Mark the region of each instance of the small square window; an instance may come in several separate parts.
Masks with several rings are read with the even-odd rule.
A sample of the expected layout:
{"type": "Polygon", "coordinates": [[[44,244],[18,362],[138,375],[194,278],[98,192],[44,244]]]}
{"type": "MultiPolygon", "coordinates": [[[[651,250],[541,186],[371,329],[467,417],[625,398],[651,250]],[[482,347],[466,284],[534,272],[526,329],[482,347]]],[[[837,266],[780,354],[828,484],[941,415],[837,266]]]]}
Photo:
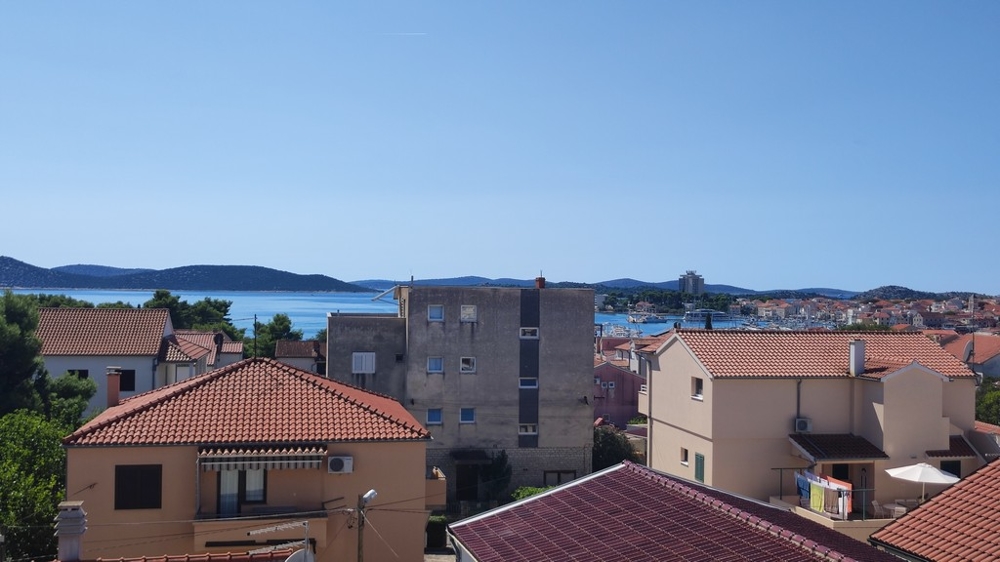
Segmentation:
{"type": "Polygon", "coordinates": [[[352,352],[352,374],[375,374],[375,352],[352,352]]]}
{"type": "Polygon", "coordinates": [[[703,379],[699,377],[691,377],[691,395],[693,399],[702,400],[703,398],[703,379]]]}
{"type": "Polygon", "coordinates": [[[460,310],[460,322],[464,322],[468,323],[477,322],[477,309],[476,305],[461,305],[460,310]]]}
{"type": "Polygon", "coordinates": [[[595,377],[594,382],[595,385],[600,385],[601,383],[602,382],[600,377],[595,377]]]}
{"type": "Polygon", "coordinates": [[[615,387],[615,382],[613,381],[609,381],[608,384],[608,388],[610,389],[614,389],[615,387]]]}
{"type": "Polygon", "coordinates": [[[427,362],[427,373],[444,373],[444,362],[442,357],[428,357],[427,362]]]}
{"type": "Polygon", "coordinates": [[[601,387],[605,389],[608,388],[608,383],[606,382],[602,382],[601,385],[601,387]]]}
{"type": "Polygon", "coordinates": [[[89,370],[85,369],[77,369],[73,370],[69,370],[68,373],[76,376],[81,379],[89,379],[89,370]]]}
{"type": "Polygon", "coordinates": [[[438,408],[432,408],[427,410],[427,425],[441,425],[443,422],[442,409],[438,408]]]}
{"type": "Polygon", "coordinates": [[[475,423],[476,419],[475,412],[475,408],[460,408],[460,423],[475,423]]]}
{"type": "Polygon", "coordinates": [[[531,389],[538,388],[538,378],[527,378],[521,377],[523,378],[519,378],[519,388],[524,388],[531,389]]]}
{"type": "Polygon", "coordinates": [[[460,364],[460,373],[476,373],[476,357],[461,357],[460,364]]]}
{"type": "Polygon", "coordinates": [[[535,327],[521,327],[520,330],[520,339],[539,339],[539,328],[535,327]]]}
{"type": "Polygon", "coordinates": [[[444,322],[444,305],[428,305],[428,321],[435,322],[444,322]]]}
{"type": "Polygon", "coordinates": [[[120,377],[120,391],[127,392],[132,392],[136,390],[136,371],[133,369],[122,369],[120,377]]]}
{"type": "Polygon", "coordinates": [[[519,435],[537,435],[537,424],[519,424],[519,435]]]}
{"type": "Polygon", "coordinates": [[[682,465],[687,466],[688,466],[689,462],[688,457],[689,456],[688,449],[684,448],[680,448],[680,461],[682,465]]]}

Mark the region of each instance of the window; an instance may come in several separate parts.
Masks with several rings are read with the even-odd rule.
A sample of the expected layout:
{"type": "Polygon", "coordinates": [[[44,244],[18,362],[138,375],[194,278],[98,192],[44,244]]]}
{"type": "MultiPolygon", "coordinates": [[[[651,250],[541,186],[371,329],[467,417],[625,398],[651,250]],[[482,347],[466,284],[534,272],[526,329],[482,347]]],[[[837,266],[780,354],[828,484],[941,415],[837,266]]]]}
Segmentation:
{"type": "Polygon", "coordinates": [[[352,374],[375,374],[375,352],[352,352],[352,374]]]}
{"type": "Polygon", "coordinates": [[[462,357],[460,363],[460,372],[465,373],[476,373],[476,357],[462,357]]]}
{"type": "Polygon", "coordinates": [[[444,373],[444,363],[442,357],[428,357],[427,362],[427,373],[444,373]]]}
{"type": "Polygon", "coordinates": [[[537,435],[537,424],[519,424],[519,432],[518,430],[519,435],[537,435]]]}
{"type": "Polygon", "coordinates": [[[600,385],[602,381],[601,381],[600,377],[595,377],[594,382],[595,385],[600,385]]]}
{"type": "Polygon", "coordinates": [[[705,481],[704,473],[705,467],[705,459],[702,454],[696,453],[695,456],[695,479],[699,482],[704,483],[705,481]]]}
{"type": "Polygon", "coordinates": [[[601,388],[605,388],[604,389],[608,388],[608,383],[606,382],[602,382],[601,384],[601,388]]]}
{"type": "Polygon", "coordinates": [[[133,369],[122,369],[120,377],[120,391],[136,391],[136,371],[133,369]]]}
{"type": "Polygon", "coordinates": [[[691,377],[691,395],[693,399],[702,400],[703,398],[703,379],[699,377],[691,377]]]}
{"type": "Polygon", "coordinates": [[[441,425],[443,422],[442,410],[439,408],[432,408],[427,410],[427,425],[441,425]]]}
{"type": "Polygon", "coordinates": [[[682,465],[687,466],[689,465],[689,454],[688,449],[684,448],[680,448],[680,461],[682,465]]]}
{"type": "Polygon", "coordinates": [[[428,305],[428,321],[435,322],[444,322],[444,305],[428,305]]]}
{"type": "Polygon", "coordinates": [[[89,379],[89,370],[85,369],[76,369],[74,370],[69,370],[68,373],[76,376],[81,379],[89,379]]]}
{"type": "Polygon", "coordinates": [[[240,506],[244,504],[266,503],[266,474],[264,469],[252,469],[250,470],[223,470],[219,472],[218,481],[218,511],[220,515],[236,515],[240,513],[240,506]]]}
{"type": "Polygon", "coordinates": [[[570,470],[566,470],[562,471],[543,471],[544,486],[555,486],[575,479],[577,474],[576,471],[570,470]]]}
{"type": "Polygon", "coordinates": [[[952,474],[957,477],[961,477],[961,460],[942,460],[940,463],[940,469],[945,472],[952,474]]]}
{"type": "Polygon", "coordinates": [[[116,465],[115,470],[115,509],[160,509],[162,504],[162,465],[116,465]]]}
{"type": "Polygon", "coordinates": [[[613,381],[609,381],[608,384],[608,388],[610,389],[614,389],[615,387],[615,382],[613,381]]]}
{"type": "Polygon", "coordinates": [[[519,388],[524,388],[531,389],[538,388],[538,378],[529,378],[523,377],[519,379],[519,388]]]}
{"type": "Polygon", "coordinates": [[[460,423],[475,423],[476,419],[475,412],[475,408],[461,408],[460,413],[460,423]]]}
{"type": "Polygon", "coordinates": [[[472,323],[477,321],[477,309],[476,305],[461,305],[460,310],[460,322],[472,323]]]}
{"type": "Polygon", "coordinates": [[[539,339],[539,329],[536,327],[521,327],[520,330],[520,339],[539,339]]]}

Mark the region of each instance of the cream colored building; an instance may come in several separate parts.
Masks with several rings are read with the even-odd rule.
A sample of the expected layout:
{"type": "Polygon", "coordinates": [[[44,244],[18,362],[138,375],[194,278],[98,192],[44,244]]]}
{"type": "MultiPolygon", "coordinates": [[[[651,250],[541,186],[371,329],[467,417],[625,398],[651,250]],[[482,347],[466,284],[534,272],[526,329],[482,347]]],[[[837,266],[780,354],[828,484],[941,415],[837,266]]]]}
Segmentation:
{"type": "Polygon", "coordinates": [[[425,448],[431,436],[397,401],[338,383],[275,361],[253,358],[120,402],[114,392],[118,375],[109,374],[109,409],[64,440],[67,451],[67,501],[82,501],[89,527],[82,539],[82,559],[247,551],[283,542],[307,539],[318,561],[354,560],[358,553],[360,496],[373,489],[378,495],[365,504],[364,549],[368,560],[420,561],[423,557],[424,531],[429,510],[444,505],[445,481],[426,479],[425,448]]]}
{"type": "MultiPolygon", "coordinates": [[[[868,490],[862,495],[855,493],[855,511],[875,500],[885,503],[900,498],[917,498],[920,485],[890,478],[884,469],[925,462],[964,477],[985,462],[968,442],[974,428],[976,377],[965,365],[919,333],[776,332],[679,330],[643,351],[651,369],[646,392],[639,400],[649,417],[648,457],[649,467],[761,500],[796,497],[794,469],[805,468],[851,482],[855,490],[868,490]]],[[[942,488],[929,486],[931,494],[942,488]]]]}

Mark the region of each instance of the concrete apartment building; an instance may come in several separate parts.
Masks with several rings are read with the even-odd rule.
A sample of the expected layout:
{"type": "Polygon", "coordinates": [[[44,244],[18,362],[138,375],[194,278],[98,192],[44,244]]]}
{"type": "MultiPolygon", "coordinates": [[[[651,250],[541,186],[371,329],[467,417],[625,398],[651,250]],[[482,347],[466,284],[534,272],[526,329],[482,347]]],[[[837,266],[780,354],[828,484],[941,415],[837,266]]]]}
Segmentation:
{"type": "Polygon", "coordinates": [[[694,295],[699,295],[704,293],[704,280],[702,276],[697,274],[695,270],[688,270],[678,278],[678,291],[694,295]]]}
{"type": "Polygon", "coordinates": [[[397,398],[411,414],[430,430],[434,439],[428,444],[427,463],[441,468],[448,477],[449,501],[483,501],[479,470],[500,450],[506,451],[513,470],[511,487],[553,485],[590,473],[593,414],[593,291],[582,289],[546,289],[541,277],[534,288],[399,286],[393,290],[399,305],[398,314],[329,314],[328,319],[328,377],[397,398]]]}

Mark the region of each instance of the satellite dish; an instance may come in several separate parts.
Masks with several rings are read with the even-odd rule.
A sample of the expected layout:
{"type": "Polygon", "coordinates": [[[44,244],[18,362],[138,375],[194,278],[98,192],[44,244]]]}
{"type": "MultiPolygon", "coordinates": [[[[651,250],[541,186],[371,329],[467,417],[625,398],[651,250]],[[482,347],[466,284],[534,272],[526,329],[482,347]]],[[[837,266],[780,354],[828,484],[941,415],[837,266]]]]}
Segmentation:
{"type": "Polygon", "coordinates": [[[294,552],[287,558],[286,558],[285,562],[315,562],[313,553],[308,549],[299,549],[294,552]]]}

